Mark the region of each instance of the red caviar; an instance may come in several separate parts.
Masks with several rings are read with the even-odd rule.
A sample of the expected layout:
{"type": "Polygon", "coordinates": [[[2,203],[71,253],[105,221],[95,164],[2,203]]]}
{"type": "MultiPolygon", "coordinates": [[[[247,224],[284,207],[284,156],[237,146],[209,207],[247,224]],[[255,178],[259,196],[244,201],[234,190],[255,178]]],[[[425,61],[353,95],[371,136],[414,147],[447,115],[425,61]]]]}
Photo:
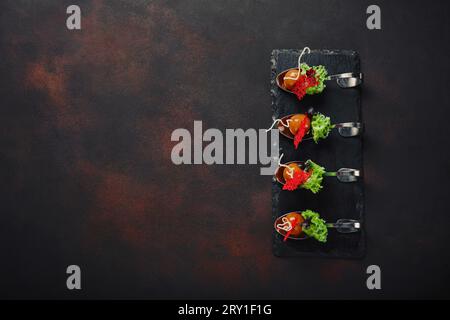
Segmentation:
{"type": "Polygon", "coordinates": [[[287,180],[282,189],[285,190],[291,191],[295,190],[301,185],[308,180],[311,175],[312,174],[301,169],[299,170],[294,171],[293,178],[287,180]]]}
{"type": "Polygon", "coordinates": [[[304,76],[301,74],[295,83],[291,91],[296,95],[299,100],[300,100],[305,96],[307,88],[316,86],[318,83],[316,78],[315,77],[315,73],[316,73],[314,69],[309,69],[304,76]]]}

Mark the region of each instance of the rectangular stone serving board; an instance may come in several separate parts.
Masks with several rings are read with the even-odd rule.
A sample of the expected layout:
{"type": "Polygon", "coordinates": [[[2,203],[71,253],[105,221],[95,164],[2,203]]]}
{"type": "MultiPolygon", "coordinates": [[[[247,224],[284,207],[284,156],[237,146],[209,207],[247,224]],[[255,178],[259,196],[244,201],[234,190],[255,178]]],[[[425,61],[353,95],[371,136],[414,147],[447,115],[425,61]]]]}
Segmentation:
{"type": "MultiPolygon", "coordinates": [[[[360,233],[342,234],[330,229],[327,243],[320,243],[313,239],[299,241],[291,240],[284,242],[282,236],[273,230],[273,254],[280,257],[315,257],[353,259],[362,258],[365,253],[364,208],[364,191],[363,178],[357,183],[342,183],[333,177],[324,177],[323,189],[317,194],[313,194],[309,190],[283,191],[280,184],[272,180],[272,217],[274,222],[279,216],[289,212],[310,209],[319,213],[328,222],[334,222],[339,218],[356,219],[362,221],[362,229],[360,233]]],[[[272,114],[274,118],[280,118],[286,115],[305,112],[311,107],[331,118],[332,123],[349,122],[362,122],[360,93],[361,87],[346,89],[340,88],[335,81],[327,81],[325,90],[321,94],[308,96],[299,102],[295,95],[283,91],[276,86],[276,75],[282,71],[297,66],[297,60],[301,50],[295,49],[277,49],[272,51],[271,60],[271,80],[272,114]]],[[[363,137],[344,138],[340,136],[337,130],[333,130],[329,137],[316,144],[312,141],[303,141],[296,151],[293,146],[293,142],[280,134],[279,144],[280,154],[284,154],[283,163],[295,160],[305,161],[309,159],[325,167],[327,171],[334,171],[343,167],[360,169],[363,177],[363,137]]],[[[301,60],[311,66],[320,64],[325,66],[329,74],[352,72],[357,73],[361,72],[359,55],[355,51],[347,50],[312,50],[310,54],[305,55],[301,60]]]]}

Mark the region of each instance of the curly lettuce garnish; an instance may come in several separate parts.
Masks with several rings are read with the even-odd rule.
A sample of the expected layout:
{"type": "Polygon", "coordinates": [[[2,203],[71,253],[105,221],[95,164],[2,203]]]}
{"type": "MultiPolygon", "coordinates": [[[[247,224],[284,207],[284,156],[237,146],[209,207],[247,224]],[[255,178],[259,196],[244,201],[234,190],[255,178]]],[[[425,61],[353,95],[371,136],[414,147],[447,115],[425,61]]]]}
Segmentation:
{"type": "Polygon", "coordinates": [[[322,92],[326,86],[324,82],[328,76],[328,75],[327,71],[323,65],[320,65],[311,67],[306,64],[307,63],[302,63],[301,66],[301,73],[305,75],[308,70],[313,69],[315,72],[315,76],[317,83],[315,86],[310,87],[306,89],[306,93],[310,95],[317,94],[322,92]]]}
{"type": "Polygon", "coordinates": [[[308,222],[307,226],[303,228],[303,232],[307,235],[314,238],[320,242],[324,243],[327,241],[328,229],[325,220],[321,219],[319,214],[311,210],[306,210],[302,212],[303,218],[308,222]]]}
{"type": "Polygon", "coordinates": [[[322,184],[323,176],[325,173],[325,168],[322,167],[310,160],[305,161],[305,165],[308,169],[308,172],[311,174],[308,180],[305,181],[301,186],[301,188],[307,189],[314,193],[315,194],[319,192],[322,188],[322,184]]]}
{"type": "Polygon", "coordinates": [[[324,139],[328,137],[329,133],[334,127],[335,126],[331,124],[331,121],[329,117],[327,117],[320,113],[317,113],[313,115],[311,123],[312,132],[313,136],[313,140],[317,143],[319,139],[324,139]]]}

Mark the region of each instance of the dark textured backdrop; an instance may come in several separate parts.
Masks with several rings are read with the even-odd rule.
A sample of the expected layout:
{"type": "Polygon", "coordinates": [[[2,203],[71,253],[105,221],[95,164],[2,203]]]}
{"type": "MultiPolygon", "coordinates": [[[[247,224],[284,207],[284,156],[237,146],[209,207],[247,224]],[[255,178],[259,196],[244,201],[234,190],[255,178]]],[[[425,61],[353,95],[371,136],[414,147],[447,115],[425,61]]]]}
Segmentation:
{"type": "Polygon", "coordinates": [[[0,1],[0,164],[1,168],[0,261],[0,295],[4,298],[413,298],[449,297],[450,268],[450,209],[446,182],[450,177],[448,143],[449,73],[448,49],[450,4],[446,1],[375,1],[382,9],[382,31],[370,31],[365,27],[367,1],[71,1],[0,1]],[[362,107],[366,130],[364,150],[366,200],[367,256],[361,261],[274,258],[271,251],[271,177],[260,176],[258,166],[175,166],[170,163],[170,132],[177,127],[192,128],[193,120],[203,120],[205,127],[228,128],[261,128],[270,126],[270,53],[273,48],[296,48],[305,43],[312,48],[354,49],[360,53],[365,80],[362,107]],[[65,289],[65,267],[71,263],[82,266],[84,290],[75,292],[65,289]],[[382,266],[382,291],[368,291],[365,286],[365,268],[372,263],[382,266]],[[67,31],[65,8],[74,2],[82,7],[82,31],[67,31]]]}

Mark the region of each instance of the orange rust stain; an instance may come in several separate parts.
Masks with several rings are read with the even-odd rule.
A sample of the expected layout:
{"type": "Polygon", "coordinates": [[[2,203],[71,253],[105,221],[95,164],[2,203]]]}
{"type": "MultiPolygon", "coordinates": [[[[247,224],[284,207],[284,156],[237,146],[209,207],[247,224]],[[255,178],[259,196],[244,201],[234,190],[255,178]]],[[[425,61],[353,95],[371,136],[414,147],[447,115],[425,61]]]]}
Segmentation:
{"type": "Polygon", "coordinates": [[[51,72],[47,69],[47,65],[43,63],[31,63],[28,68],[26,80],[27,85],[41,90],[47,91],[49,96],[51,100],[54,105],[59,107],[63,107],[66,103],[65,75],[60,70],[56,70],[56,72],[51,72]]]}

